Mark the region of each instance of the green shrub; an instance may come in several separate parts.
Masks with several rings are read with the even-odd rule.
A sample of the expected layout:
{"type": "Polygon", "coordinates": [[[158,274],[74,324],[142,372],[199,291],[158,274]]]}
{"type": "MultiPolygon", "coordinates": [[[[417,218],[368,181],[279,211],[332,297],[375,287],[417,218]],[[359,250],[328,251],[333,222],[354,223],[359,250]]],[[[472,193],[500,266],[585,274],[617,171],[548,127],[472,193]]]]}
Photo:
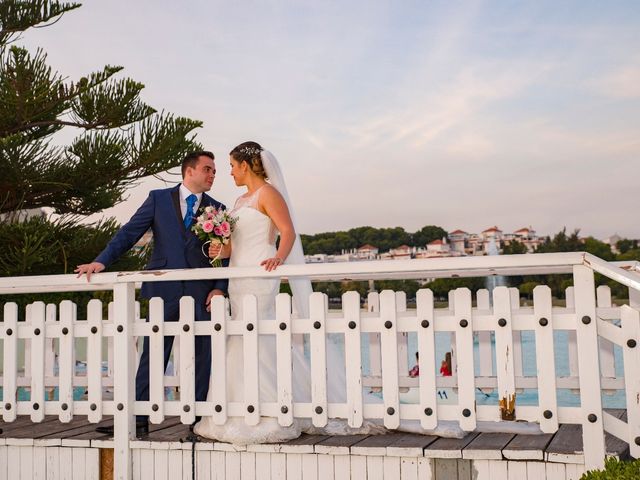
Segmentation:
{"type": "Polygon", "coordinates": [[[628,461],[621,461],[614,457],[610,457],[605,462],[605,470],[595,470],[589,471],[582,475],[581,480],[636,480],[640,479],[640,460],[628,461]]]}

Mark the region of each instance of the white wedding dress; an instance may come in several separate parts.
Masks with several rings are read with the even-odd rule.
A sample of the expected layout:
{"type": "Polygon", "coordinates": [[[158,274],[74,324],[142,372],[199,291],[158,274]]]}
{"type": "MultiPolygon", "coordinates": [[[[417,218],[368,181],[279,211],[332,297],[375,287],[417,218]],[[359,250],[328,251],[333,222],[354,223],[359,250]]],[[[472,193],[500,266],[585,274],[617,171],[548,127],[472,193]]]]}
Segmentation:
{"type": "MultiPolygon", "coordinates": [[[[278,424],[277,418],[263,416],[257,426],[247,426],[243,417],[229,418],[224,425],[216,425],[211,417],[204,417],[194,428],[194,432],[200,436],[239,445],[282,442],[298,437],[302,432],[336,434],[376,433],[385,430],[378,424],[366,421],[360,429],[350,428],[345,420],[330,420],[326,427],[320,429],[312,426],[310,419],[294,419],[292,426],[284,427],[278,424]]],[[[257,266],[265,259],[274,257],[276,253],[275,243],[277,232],[271,219],[256,208],[261,188],[251,195],[239,197],[231,214],[239,219],[232,234],[232,253],[229,265],[240,267],[257,266]]],[[[275,298],[279,291],[280,279],[250,278],[246,279],[230,279],[228,288],[231,307],[231,321],[242,319],[242,302],[246,294],[253,294],[257,300],[258,319],[275,319],[275,298]]],[[[259,341],[259,389],[261,401],[272,402],[277,401],[276,338],[270,335],[261,335],[259,341]]],[[[227,349],[227,398],[229,402],[242,402],[244,382],[243,373],[243,342],[240,336],[235,335],[228,338],[227,349]]],[[[344,402],[346,391],[344,385],[344,355],[334,338],[327,341],[327,359],[332,373],[328,379],[328,401],[333,402],[344,402]]],[[[292,351],[293,367],[293,400],[297,402],[309,402],[311,397],[310,373],[308,363],[301,348],[293,347],[292,351]]]]}

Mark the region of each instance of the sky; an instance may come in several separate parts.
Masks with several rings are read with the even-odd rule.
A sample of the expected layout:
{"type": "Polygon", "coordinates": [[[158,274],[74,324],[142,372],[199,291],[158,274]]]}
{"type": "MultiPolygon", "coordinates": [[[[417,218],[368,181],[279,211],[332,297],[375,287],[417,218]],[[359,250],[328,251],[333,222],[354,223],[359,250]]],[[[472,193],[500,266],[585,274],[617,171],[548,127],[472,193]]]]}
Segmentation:
{"type": "MultiPolygon", "coordinates": [[[[242,192],[229,177],[228,152],[242,141],[255,140],[277,156],[284,170],[300,233],[343,230],[358,226],[403,227],[411,233],[428,224],[477,233],[495,224],[507,233],[529,225],[542,235],[580,228],[582,234],[603,238],[615,234],[640,239],[639,207],[640,197],[640,3],[636,1],[381,1],[247,1],[89,0],[51,27],[28,30],[19,44],[46,49],[50,65],[72,80],[109,64],[125,66],[123,74],[147,85],[141,98],[157,109],[203,121],[196,138],[216,154],[218,174],[210,194],[230,206],[242,192]]],[[[162,181],[151,177],[127,192],[127,200],[103,213],[125,223],[151,189],[174,185],[179,178],[175,170],[162,181]]]]}

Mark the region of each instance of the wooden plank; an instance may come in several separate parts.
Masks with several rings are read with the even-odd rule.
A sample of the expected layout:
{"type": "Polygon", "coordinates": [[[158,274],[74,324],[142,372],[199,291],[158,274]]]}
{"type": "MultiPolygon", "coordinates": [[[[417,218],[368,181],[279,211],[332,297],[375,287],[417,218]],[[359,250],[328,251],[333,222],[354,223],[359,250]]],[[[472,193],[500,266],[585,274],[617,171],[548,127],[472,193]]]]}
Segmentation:
{"type": "Polygon", "coordinates": [[[384,290],[380,295],[380,317],[381,339],[382,367],[382,388],[384,407],[384,424],[386,428],[393,429],[398,428],[400,421],[399,384],[398,346],[397,341],[397,321],[396,298],[395,293],[390,290],[384,290]]]}
{"type": "Polygon", "coordinates": [[[271,465],[270,480],[286,480],[286,455],[281,453],[272,453],[271,456],[271,465]]]}
{"type": "Polygon", "coordinates": [[[296,453],[287,453],[286,456],[286,476],[287,480],[302,480],[303,476],[302,467],[302,459],[303,455],[296,453]]]}
{"type": "Polygon", "coordinates": [[[154,480],[170,480],[168,475],[169,471],[169,450],[158,450],[152,450],[153,454],[153,464],[154,480]]]}
{"type": "Polygon", "coordinates": [[[318,459],[319,455],[312,454],[314,455],[302,455],[302,464],[303,480],[318,480],[318,459]]]}
{"type": "Polygon", "coordinates": [[[404,480],[418,480],[418,458],[414,457],[400,457],[400,477],[404,480]]]}
{"type": "Polygon", "coordinates": [[[414,434],[403,434],[397,437],[396,437],[392,444],[386,448],[386,454],[390,456],[409,457],[416,457],[423,456],[424,450],[427,446],[438,440],[439,437],[433,436],[414,434]]]}
{"type": "MultiPolygon", "coordinates": [[[[180,318],[179,322],[181,331],[179,336],[180,352],[180,364],[179,368],[180,376],[180,390],[181,418],[182,423],[189,424],[195,422],[195,337],[194,333],[195,313],[195,305],[193,297],[182,297],[180,300],[180,318]]],[[[165,369],[161,366],[163,373],[165,369]]]]}
{"type": "Polygon", "coordinates": [[[580,480],[582,476],[586,471],[584,465],[574,464],[566,464],[565,467],[565,476],[566,480],[580,480]]]}
{"type": "Polygon", "coordinates": [[[100,450],[96,448],[88,448],[85,452],[86,457],[85,462],[85,467],[84,480],[99,480],[101,471],[100,470],[100,450]]]}
{"type": "Polygon", "coordinates": [[[324,294],[315,291],[310,297],[310,316],[314,327],[310,334],[311,376],[311,397],[313,413],[312,418],[313,425],[317,427],[322,427],[326,425],[328,420],[327,397],[327,381],[326,336],[326,311],[324,294]]]}
{"type": "Polygon", "coordinates": [[[546,476],[546,467],[545,469],[546,463],[544,462],[526,462],[527,470],[527,480],[535,480],[544,479],[546,476]]]}
{"type": "Polygon", "coordinates": [[[213,420],[216,425],[223,425],[227,419],[227,357],[226,353],[227,345],[227,322],[228,310],[226,307],[226,299],[221,296],[214,296],[211,301],[211,321],[214,325],[214,329],[211,335],[212,360],[211,377],[209,392],[209,396],[214,405],[220,405],[220,411],[214,410],[212,416],[213,420]]]}
{"type": "Polygon", "coordinates": [[[73,416],[73,378],[75,369],[74,328],[77,318],[77,308],[76,304],[68,300],[63,300],[60,305],[60,325],[62,334],[59,341],[59,355],[58,359],[59,369],[59,383],[58,392],[60,409],[59,416],[61,422],[70,422],[73,416]]]}
{"type": "Polygon", "coordinates": [[[357,455],[369,455],[382,456],[386,455],[386,450],[388,446],[392,445],[394,441],[404,434],[398,433],[390,433],[383,435],[374,435],[363,438],[361,441],[351,446],[351,453],[357,455]]]}
{"type": "Polygon", "coordinates": [[[546,480],[565,480],[566,471],[565,469],[565,465],[561,463],[546,463],[545,466],[546,480]]]}
{"type": "Polygon", "coordinates": [[[493,292],[494,304],[496,364],[498,391],[498,398],[503,420],[515,420],[515,410],[516,394],[515,387],[515,363],[514,358],[518,352],[514,348],[514,344],[518,342],[512,330],[512,316],[510,290],[506,287],[496,287],[493,292]]]}
{"type": "MultiPolygon", "coordinates": [[[[60,479],[60,447],[46,447],[46,464],[47,480],[56,480],[60,479]]],[[[5,478],[11,478],[10,476],[5,478]]]]}
{"type": "Polygon", "coordinates": [[[182,480],[183,476],[182,471],[183,465],[182,454],[182,450],[168,450],[168,476],[170,480],[182,480]]]}
{"type": "MultiPolygon", "coordinates": [[[[477,334],[478,342],[480,377],[489,377],[493,376],[493,360],[491,338],[491,331],[478,331],[477,334]]],[[[478,310],[490,310],[490,304],[489,291],[486,289],[481,289],[476,292],[476,301],[478,310]]],[[[485,388],[487,389],[482,389],[483,393],[489,394],[493,392],[493,388],[485,388]]]]}
{"type": "Polygon", "coordinates": [[[211,455],[213,452],[205,450],[195,450],[196,472],[196,480],[211,480],[212,476],[211,473],[211,455]]]}
{"type": "MultiPolygon", "coordinates": [[[[210,452],[211,458],[211,480],[224,480],[225,478],[226,465],[225,458],[226,455],[225,452],[214,451],[210,452]]],[[[239,470],[235,474],[239,474],[239,470]]]]}
{"type": "Polygon", "coordinates": [[[277,390],[279,410],[278,417],[279,424],[283,426],[290,426],[293,422],[293,402],[292,379],[292,347],[291,324],[291,297],[287,294],[282,293],[277,295],[276,300],[276,321],[279,327],[276,331],[277,373],[277,390]]]}
{"type": "Polygon", "coordinates": [[[73,457],[72,448],[61,447],[59,450],[59,454],[60,458],[59,462],[60,468],[60,480],[73,480],[73,457]]]}
{"type": "Polygon", "coordinates": [[[238,452],[224,452],[225,458],[225,477],[223,477],[227,479],[234,478],[238,478],[242,474],[241,465],[241,454],[238,452]]]}
{"type": "MultiPolygon", "coordinates": [[[[527,462],[521,461],[508,461],[507,464],[508,476],[508,480],[528,480],[527,471],[527,462]]],[[[531,480],[539,480],[537,478],[531,480]]]]}
{"type": "Polygon", "coordinates": [[[621,317],[622,329],[628,341],[635,341],[631,345],[627,344],[623,345],[623,354],[624,368],[627,373],[625,380],[625,390],[628,419],[628,436],[630,448],[630,454],[635,458],[640,458],[640,445],[636,444],[636,439],[640,438],[640,376],[636,373],[640,371],[640,313],[637,309],[627,306],[623,306],[621,310],[621,317]],[[630,375],[629,372],[636,372],[630,375]]]}
{"type": "Polygon", "coordinates": [[[458,393],[460,416],[460,427],[466,431],[473,431],[476,427],[474,358],[473,349],[473,327],[471,293],[468,288],[457,288],[455,292],[455,340],[458,358],[457,364],[458,393]]]}
{"type": "Polygon", "coordinates": [[[463,439],[449,438],[440,438],[424,449],[424,456],[430,458],[435,458],[452,459],[463,458],[462,452],[465,447],[478,436],[478,433],[473,432],[468,434],[463,439]]]}
{"type": "Polygon", "coordinates": [[[502,449],[506,447],[510,441],[514,438],[515,434],[503,433],[482,433],[466,446],[462,452],[463,459],[473,459],[502,460],[502,449]]]}
{"type": "Polygon", "coordinates": [[[573,424],[562,424],[547,447],[545,454],[545,460],[549,462],[576,463],[584,463],[582,441],[582,429],[581,425],[573,424]]]}
{"type": "Polygon", "coordinates": [[[314,453],[314,445],[325,439],[329,438],[329,436],[319,435],[314,435],[302,434],[301,436],[284,443],[280,444],[280,451],[284,453],[295,453],[299,454],[310,453],[314,453]]]}
{"type": "Polygon", "coordinates": [[[350,480],[351,476],[350,455],[333,455],[334,463],[334,476],[335,480],[350,480]]]}
{"type": "Polygon", "coordinates": [[[604,469],[605,447],[603,432],[602,409],[600,373],[598,350],[598,343],[594,272],[586,266],[578,265],[573,268],[574,272],[573,276],[576,299],[576,335],[578,347],[578,354],[581,406],[583,415],[582,426],[583,427],[585,464],[587,469],[604,469]]]}
{"type": "Polygon", "coordinates": [[[89,332],[87,342],[87,371],[88,393],[87,397],[90,407],[88,418],[90,422],[97,423],[101,421],[103,416],[102,395],[102,351],[103,337],[102,326],[103,322],[102,309],[102,302],[96,298],[89,301],[87,308],[87,325],[89,332]]]}
{"type": "Polygon", "coordinates": [[[427,458],[418,458],[418,477],[422,480],[431,480],[436,477],[434,477],[434,460],[427,458]]]}
{"type": "Polygon", "coordinates": [[[342,298],[343,312],[348,329],[344,335],[345,347],[346,388],[348,413],[347,422],[350,427],[354,428],[361,427],[363,420],[363,400],[362,377],[360,315],[360,296],[358,292],[352,291],[343,294],[342,298]]]}
{"type": "Polygon", "coordinates": [[[354,480],[367,480],[367,457],[358,455],[352,455],[348,458],[350,459],[351,477],[354,480]]]}
{"type": "Polygon", "coordinates": [[[540,413],[539,420],[541,430],[546,433],[555,433],[558,428],[558,417],[555,360],[553,325],[553,312],[551,291],[548,286],[539,285],[533,289],[535,325],[535,341],[539,404],[540,413]]]}
{"type": "Polygon", "coordinates": [[[73,480],[85,480],[86,460],[86,448],[71,448],[72,459],[73,467],[72,472],[73,476],[73,480]]]}
{"type": "Polygon", "coordinates": [[[0,448],[0,478],[8,478],[8,447],[3,444],[0,448]]]}
{"type": "Polygon", "coordinates": [[[240,452],[240,466],[241,478],[249,480],[255,480],[256,476],[256,464],[255,453],[249,452],[240,452]]]}
{"type": "Polygon", "coordinates": [[[458,480],[473,480],[472,471],[472,460],[457,460],[458,472],[458,480]]]}
{"type": "Polygon", "coordinates": [[[421,415],[420,419],[421,425],[424,429],[432,429],[436,428],[438,420],[436,388],[436,375],[429,372],[436,372],[434,310],[433,292],[428,289],[419,289],[416,295],[417,311],[417,335],[419,358],[419,370],[424,373],[419,376],[419,386],[421,415]]]}
{"type": "Polygon", "coordinates": [[[400,479],[400,458],[396,457],[392,457],[384,456],[383,459],[383,470],[385,479],[400,479]]]}
{"type": "Polygon", "coordinates": [[[35,422],[43,421],[45,414],[45,346],[46,332],[45,328],[46,308],[44,302],[34,302],[31,307],[30,315],[31,329],[32,334],[31,341],[31,386],[30,399],[32,406],[31,419],[35,422]]]}
{"type": "Polygon", "coordinates": [[[335,436],[331,436],[315,444],[315,452],[320,454],[343,455],[348,455],[350,452],[350,447],[362,441],[366,437],[362,435],[339,435],[335,436]]]}
{"type": "Polygon", "coordinates": [[[269,480],[271,475],[271,453],[259,453],[255,453],[255,460],[256,480],[269,480]]]}
{"type": "Polygon", "coordinates": [[[162,298],[158,297],[154,297],[149,302],[149,323],[151,330],[149,337],[149,398],[152,408],[149,414],[149,420],[151,424],[161,424],[164,420],[164,379],[165,375],[164,362],[164,344],[165,340],[164,321],[164,303],[162,298]]]}
{"type": "Polygon", "coordinates": [[[8,302],[4,304],[3,331],[3,400],[2,404],[3,420],[10,423],[16,419],[17,403],[17,375],[18,367],[17,363],[18,357],[18,334],[17,329],[18,311],[17,304],[12,302],[8,302]]]}
{"type": "Polygon", "coordinates": [[[366,456],[367,466],[367,480],[383,480],[384,478],[383,462],[384,456],[366,456]]]}
{"type": "Polygon", "coordinates": [[[334,480],[335,476],[334,467],[334,455],[317,455],[318,469],[318,478],[321,480],[334,480]]]}
{"type": "Polygon", "coordinates": [[[502,451],[502,455],[506,458],[512,460],[543,460],[545,450],[553,438],[553,434],[533,435],[524,435],[516,435],[502,451]]]}
{"type": "Polygon", "coordinates": [[[433,469],[435,480],[443,479],[457,479],[458,475],[457,459],[436,458],[434,461],[434,469],[433,469]]]}

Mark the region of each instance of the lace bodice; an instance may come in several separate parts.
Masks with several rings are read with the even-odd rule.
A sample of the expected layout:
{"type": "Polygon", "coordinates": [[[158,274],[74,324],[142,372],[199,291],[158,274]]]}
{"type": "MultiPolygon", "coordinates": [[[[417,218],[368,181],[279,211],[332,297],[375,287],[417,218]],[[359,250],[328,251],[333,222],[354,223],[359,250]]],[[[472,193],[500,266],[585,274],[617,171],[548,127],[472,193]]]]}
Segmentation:
{"type": "Polygon", "coordinates": [[[231,237],[234,251],[242,251],[240,263],[234,262],[232,254],[231,264],[237,266],[254,266],[260,263],[250,263],[256,255],[268,255],[259,259],[261,261],[273,255],[277,233],[275,225],[270,218],[258,209],[259,196],[264,187],[261,187],[250,195],[245,195],[238,197],[231,213],[238,221],[231,237]],[[243,253],[250,249],[252,254],[248,256],[243,253]]]}

